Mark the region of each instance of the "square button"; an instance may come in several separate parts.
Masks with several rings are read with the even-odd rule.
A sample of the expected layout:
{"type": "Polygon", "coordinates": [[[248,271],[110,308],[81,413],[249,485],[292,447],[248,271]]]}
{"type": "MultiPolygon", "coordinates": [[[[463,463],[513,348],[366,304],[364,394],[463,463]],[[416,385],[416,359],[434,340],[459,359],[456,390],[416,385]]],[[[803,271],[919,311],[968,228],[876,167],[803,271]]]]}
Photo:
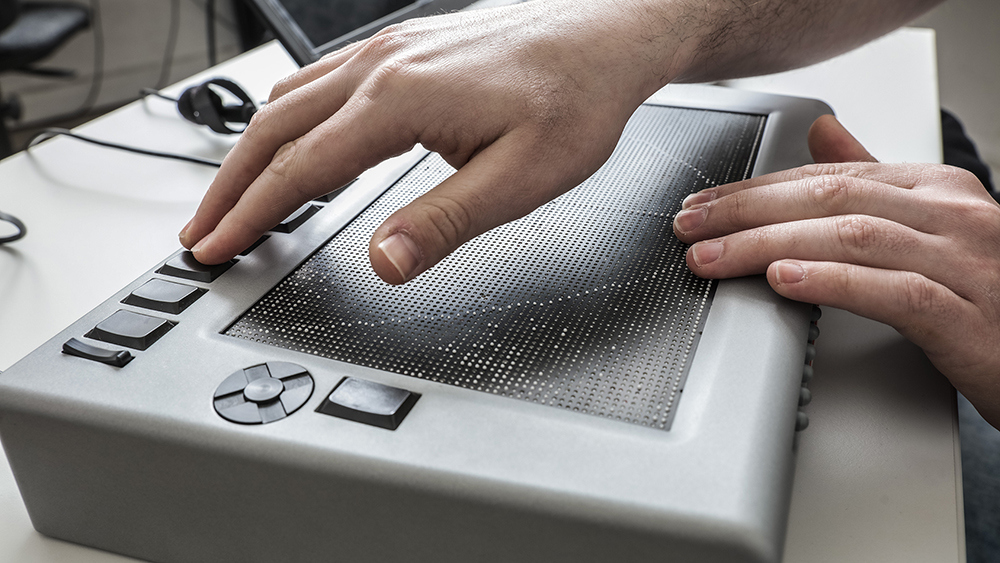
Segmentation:
{"type": "Polygon", "coordinates": [[[124,299],[124,303],[135,306],[172,314],[179,314],[208,290],[159,279],[151,279],[124,299]]]}
{"type": "Polygon", "coordinates": [[[157,272],[165,275],[202,282],[209,283],[213,281],[237,262],[237,260],[232,260],[216,265],[207,265],[199,263],[190,251],[183,251],[166,262],[157,272]]]}
{"type": "Polygon", "coordinates": [[[352,377],[348,377],[341,381],[319,407],[318,412],[395,431],[421,395],[406,390],[352,377]]]}
{"type": "Polygon", "coordinates": [[[92,329],[86,336],[94,339],[140,350],[145,350],[172,328],[174,324],[166,320],[125,310],[119,310],[92,329]]]}

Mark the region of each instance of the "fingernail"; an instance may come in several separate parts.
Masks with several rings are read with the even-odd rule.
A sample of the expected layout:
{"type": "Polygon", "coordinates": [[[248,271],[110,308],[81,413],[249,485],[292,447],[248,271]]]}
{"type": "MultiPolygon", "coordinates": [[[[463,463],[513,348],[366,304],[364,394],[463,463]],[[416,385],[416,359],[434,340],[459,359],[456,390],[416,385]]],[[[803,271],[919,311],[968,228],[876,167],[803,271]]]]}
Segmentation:
{"type": "Polygon", "coordinates": [[[682,209],[687,209],[697,204],[706,203],[715,199],[717,193],[713,190],[704,190],[689,195],[682,201],[682,209]]]}
{"type": "Polygon", "coordinates": [[[776,280],[778,284],[788,284],[797,283],[803,280],[805,276],[805,272],[801,265],[795,262],[781,261],[776,264],[775,271],[776,280]]]}
{"type": "Polygon", "coordinates": [[[684,233],[692,231],[703,224],[707,217],[708,210],[707,207],[701,207],[699,208],[682,211],[676,215],[674,222],[675,227],[679,232],[684,233]]]}
{"type": "Polygon", "coordinates": [[[181,242],[183,244],[187,243],[186,239],[188,231],[191,226],[193,219],[186,224],[178,234],[178,238],[181,242]]]}
{"type": "Polygon", "coordinates": [[[723,249],[723,243],[719,241],[701,242],[695,244],[692,249],[693,257],[696,264],[702,266],[715,261],[720,257],[723,249]]]}
{"type": "Polygon", "coordinates": [[[378,247],[397,270],[403,279],[403,281],[408,281],[413,275],[420,261],[420,256],[419,249],[409,236],[401,232],[397,232],[379,243],[378,247]]]}
{"type": "Polygon", "coordinates": [[[199,241],[191,248],[191,252],[195,254],[202,250],[207,243],[210,237],[206,236],[199,241]]]}

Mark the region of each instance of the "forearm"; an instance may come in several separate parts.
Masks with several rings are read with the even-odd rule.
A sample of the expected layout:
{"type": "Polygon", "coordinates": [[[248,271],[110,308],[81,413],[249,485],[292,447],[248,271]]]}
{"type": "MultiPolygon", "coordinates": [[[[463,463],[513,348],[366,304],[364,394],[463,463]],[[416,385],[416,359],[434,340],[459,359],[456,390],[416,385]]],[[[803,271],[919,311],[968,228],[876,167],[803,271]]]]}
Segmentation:
{"type": "Polygon", "coordinates": [[[620,7],[629,5],[628,16],[635,19],[635,28],[631,35],[634,46],[659,72],[659,86],[672,82],[698,82],[772,73],[811,64],[850,50],[907,23],[940,2],[935,0],[635,0],[628,3],[612,2],[620,7]]]}

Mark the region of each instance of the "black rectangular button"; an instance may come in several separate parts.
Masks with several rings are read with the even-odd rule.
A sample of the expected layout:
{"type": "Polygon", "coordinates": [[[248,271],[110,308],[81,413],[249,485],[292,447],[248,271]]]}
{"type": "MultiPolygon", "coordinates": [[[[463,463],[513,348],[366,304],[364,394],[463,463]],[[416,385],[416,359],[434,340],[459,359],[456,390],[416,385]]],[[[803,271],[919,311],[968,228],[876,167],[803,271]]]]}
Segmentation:
{"type": "Polygon", "coordinates": [[[125,350],[110,350],[100,347],[89,345],[75,338],[71,338],[70,340],[64,343],[62,349],[63,353],[110,365],[117,367],[122,367],[129,363],[133,358],[130,352],[125,350]]]}
{"type": "Polygon", "coordinates": [[[317,412],[392,430],[397,428],[421,395],[406,390],[352,377],[348,377],[342,380],[318,408],[317,412]]]}
{"type": "Polygon", "coordinates": [[[346,188],[350,187],[353,183],[357,181],[357,177],[346,184],[322,196],[315,198],[314,201],[324,203],[328,203],[332,201],[343,192],[346,188]]]}
{"type": "Polygon", "coordinates": [[[307,203],[302,206],[276,226],[271,229],[271,231],[281,233],[291,233],[319,211],[320,207],[307,203]]]}
{"type": "Polygon", "coordinates": [[[199,263],[190,251],[183,251],[169,260],[157,271],[162,274],[175,277],[208,283],[213,281],[238,261],[234,259],[217,265],[207,265],[199,263]]]}
{"type": "Polygon", "coordinates": [[[172,328],[174,324],[166,320],[125,310],[119,310],[100,323],[96,327],[86,334],[86,337],[140,350],[145,350],[172,328]]]}
{"type": "Polygon", "coordinates": [[[151,279],[124,299],[124,303],[135,306],[172,314],[179,314],[208,290],[200,288],[159,279],[151,279]]]}

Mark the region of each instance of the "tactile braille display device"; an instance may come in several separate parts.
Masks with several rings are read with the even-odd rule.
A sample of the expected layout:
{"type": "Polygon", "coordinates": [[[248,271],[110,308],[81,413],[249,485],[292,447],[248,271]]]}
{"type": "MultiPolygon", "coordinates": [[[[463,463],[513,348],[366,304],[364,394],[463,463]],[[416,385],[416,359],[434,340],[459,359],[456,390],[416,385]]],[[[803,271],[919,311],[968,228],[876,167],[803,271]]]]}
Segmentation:
{"type": "Polygon", "coordinates": [[[707,87],[668,86],[635,112],[610,160],[587,181],[525,217],[480,236],[410,283],[395,288],[378,280],[367,261],[372,231],[389,215],[454,172],[440,157],[418,148],[368,171],[351,184],[303,207],[237,258],[221,266],[203,267],[186,252],[177,252],[0,376],[0,435],[34,526],[44,534],[157,562],[284,561],[780,561],[797,432],[805,428],[816,318],[810,306],[781,299],[758,277],[714,282],[692,275],[671,224],[685,197],[695,191],[808,162],[805,134],[813,118],[830,110],[820,102],[707,87]]]}

